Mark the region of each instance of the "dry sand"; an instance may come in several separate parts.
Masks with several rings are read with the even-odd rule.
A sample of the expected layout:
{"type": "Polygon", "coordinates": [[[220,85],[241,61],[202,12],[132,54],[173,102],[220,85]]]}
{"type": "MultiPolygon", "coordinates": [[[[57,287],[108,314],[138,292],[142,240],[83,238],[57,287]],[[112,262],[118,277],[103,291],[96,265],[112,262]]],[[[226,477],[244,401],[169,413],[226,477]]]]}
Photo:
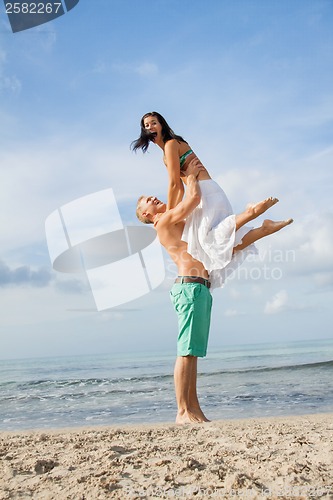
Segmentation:
{"type": "Polygon", "coordinates": [[[52,431],[40,431],[0,433],[0,499],[71,499],[75,500],[156,498],[221,499],[241,498],[248,499],[297,499],[318,498],[333,499],[333,415],[328,414],[306,416],[220,421],[191,426],[177,426],[173,424],[165,424],[98,428],[86,428],[52,431]]]}

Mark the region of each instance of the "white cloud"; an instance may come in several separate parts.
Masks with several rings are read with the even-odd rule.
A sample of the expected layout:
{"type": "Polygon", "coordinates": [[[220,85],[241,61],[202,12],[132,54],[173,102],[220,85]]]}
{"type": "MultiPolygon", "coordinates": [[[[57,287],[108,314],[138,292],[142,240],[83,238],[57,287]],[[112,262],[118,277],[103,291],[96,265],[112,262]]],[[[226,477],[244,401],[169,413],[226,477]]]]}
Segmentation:
{"type": "Polygon", "coordinates": [[[135,70],[139,75],[144,77],[153,76],[158,74],[158,67],[156,64],[148,62],[145,62],[137,66],[137,68],[135,70]]]}
{"type": "Polygon", "coordinates": [[[10,268],[3,260],[0,260],[0,286],[22,286],[26,285],[34,287],[44,287],[48,285],[52,279],[52,275],[49,267],[43,267],[33,268],[29,266],[25,265],[14,268],[10,268]]]}
{"type": "Polygon", "coordinates": [[[290,271],[294,274],[300,274],[313,277],[318,273],[331,273],[333,261],[333,212],[328,212],[324,213],[318,213],[305,216],[302,220],[298,221],[288,235],[289,239],[289,248],[294,248],[295,254],[295,260],[290,266],[290,271]]]}
{"type": "Polygon", "coordinates": [[[159,68],[155,63],[147,61],[142,62],[134,64],[126,63],[116,63],[112,64],[112,71],[122,74],[128,74],[132,73],[137,74],[142,77],[148,77],[157,75],[159,72],[159,68]]]}
{"type": "Polygon", "coordinates": [[[317,217],[312,222],[311,231],[308,223],[307,226],[309,233],[306,241],[300,245],[300,252],[304,255],[322,264],[325,263],[332,265],[333,261],[333,214],[323,214],[322,218],[317,217]]]}
{"type": "Polygon", "coordinates": [[[324,289],[331,288],[333,287],[333,272],[325,272],[327,271],[320,273],[315,273],[314,276],[314,281],[317,286],[320,290],[324,289]]]}
{"type": "Polygon", "coordinates": [[[86,137],[68,139],[65,135],[26,144],[21,143],[19,149],[15,145],[0,152],[0,162],[2,166],[2,176],[0,188],[0,223],[2,230],[2,253],[7,252],[16,247],[30,245],[45,238],[44,223],[47,216],[60,206],[82,196],[107,188],[113,188],[117,202],[129,203],[130,219],[136,222],[135,211],[136,199],[142,194],[154,194],[164,198],[166,187],[161,165],[162,176],[156,183],[156,162],[148,156],[134,155],[129,149],[128,145],[106,143],[86,137]]]}
{"type": "Polygon", "coordinates": [[[15,76],[3,76],[1,77],[0,78],[0,92],[3,91],[9,91],[14,93],[18,93],[21,91],[22,85],[19,79],[15,76]]]}
{"type": "Polygon", "coordinates": [[[0,47],[0,64],[4,63],[5,62],[7,57],[7,53],[2,49],[0,47]]]}
{"type": "Polygon", "coordinates": [[[286,291],[287,290],[282,290],[275,294],[275,295],[271,300],[266,302],[265,308],[264,310],[265,314],[274,314],[279,313],[284,310],[286,309],[286,307],[288,299],[288,295],[286,291]]]}
{"type": "Polygon", "coordinates": [[[38,38],[40,47],[47,53],[51,51],[55,45],[57,41],[57,34],[53,24],[52,23],[42,24],[42,26],[35,27],[36,31],[36,35],[38,32],[38,38]]]}
{"type": "Polygon", "coordinates": [[[108,68],[108,66],[106,62],[102,60],[98,60],[93,68],[92,72],[98,74],[104,74],[107,72],[108,68]]]}
{"type": "Polygon", "coordinates": [[[230,287],[228,291],[229,293],[229,295],[232,299],[237,300],[241,299],[242,295],[240,291],[234,286],[230,285],[230,287]]]}
{"type": "Polygon", "coordinates": [[[249,203],[254,203],[271,196],[279,196],[278,193],[282,191],[284,180],[282,176],[272,172],[264,173],[262,170],[254,168],[249,168],[248,170],[238,169],[226,170],[223,174],[216,176],[215,180],[221,185],[235,209],[237,213],[245,209],[246,205],[249,203]]]}
{"type": "Polygon", "coordinates": [[[245,314],[235,309],[228,309],[224,312],[224,316],[229,317],[241,316],[245,314]]]}
{"type": "Polygon", "coordinates": [[[2,93],[11,92],[17,94],[21,91],[22,86],[21,82],[17,76],[12,74],[8,74],[6,66],[7,62],[7,52],[3,49],[0,48],[0,94],[2,93]]]}

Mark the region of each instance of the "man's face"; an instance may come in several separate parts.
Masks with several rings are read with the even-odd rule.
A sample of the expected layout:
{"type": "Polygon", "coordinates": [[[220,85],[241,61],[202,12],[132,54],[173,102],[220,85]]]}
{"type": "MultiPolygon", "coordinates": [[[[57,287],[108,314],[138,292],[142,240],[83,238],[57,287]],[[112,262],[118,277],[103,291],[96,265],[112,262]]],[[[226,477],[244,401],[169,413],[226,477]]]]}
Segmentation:
{"type": "Polygon", "coordinates": [[[162,202],[155,197],[153,196],[149,196],[147,197],[143,197],[140,202],[140,205],[142,212],[143,215],[149,214],[149,215],[153,216],[164,211],[166,207],[165,203],[162,202]]]}

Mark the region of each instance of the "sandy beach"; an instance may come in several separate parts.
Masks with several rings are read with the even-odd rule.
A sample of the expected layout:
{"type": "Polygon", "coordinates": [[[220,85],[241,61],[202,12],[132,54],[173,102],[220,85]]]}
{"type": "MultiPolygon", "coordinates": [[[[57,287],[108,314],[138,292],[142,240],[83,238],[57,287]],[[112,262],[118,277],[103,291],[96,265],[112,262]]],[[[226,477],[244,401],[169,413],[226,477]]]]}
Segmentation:
{"type": "Polygon", "coordinates": [[[80,428],[49,431],[0,432],[0,499],[64,499],[87,500],[114,498],[119,499],[152,498],[223,498],[282,499],[333,498],[333,414],[320,414],[316,415],[220,421],[191,426],[177,426],[173,424],[163,424],[100,428],[80,428]]]}

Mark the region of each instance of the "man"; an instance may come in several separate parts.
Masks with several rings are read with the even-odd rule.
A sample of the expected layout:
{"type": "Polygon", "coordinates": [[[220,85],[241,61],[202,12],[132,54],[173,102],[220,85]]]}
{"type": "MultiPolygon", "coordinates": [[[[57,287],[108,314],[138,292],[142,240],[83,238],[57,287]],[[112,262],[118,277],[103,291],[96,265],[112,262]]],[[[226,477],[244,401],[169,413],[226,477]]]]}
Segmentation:
{"type": "Polygon", "coordinates": [[[176,423],[180,424],[204,422],[208,421],[201,409],[197,395],[197,358],[206,356],[211,315],[212,297],[209,290],[210,286],[208,273],[202,264],[187,253],[187,243],[181,240],[185,222],[184,220],[200,202],[200,189],[196,178],[200,170],[199,166],[194,164],[187,178],[187,186],[185,198],[174,208],[167,211],[166,204],[154,197],[143,196],[139,198],[137,208],[137,216],[143,223],[153,223],[160,241],[178,267],[178,277],[170,292],[171,298],[178,316],[179,330],[177,345],[177,357],[174,372],[175,391],[178,409],[176,423]]]}

